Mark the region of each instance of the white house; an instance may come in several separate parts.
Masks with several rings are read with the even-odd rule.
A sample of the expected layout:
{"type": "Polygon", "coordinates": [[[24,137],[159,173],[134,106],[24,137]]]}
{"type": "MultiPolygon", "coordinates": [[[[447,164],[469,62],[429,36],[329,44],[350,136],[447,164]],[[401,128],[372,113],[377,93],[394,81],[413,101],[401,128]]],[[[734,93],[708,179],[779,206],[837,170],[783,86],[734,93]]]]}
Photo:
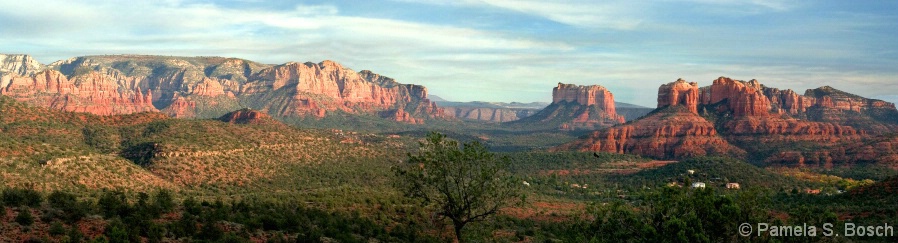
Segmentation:
{"type": "Polygon", "coordinates": [[[691,187],[694,188],[704,188],[706,187],[705,183],[701,182],[694,182],[691,187]]]}
{"type": "Polygon", "coordinates": [[[695,172],[695,170],[687,170],[687,172],[689,175],[693,175],[695,172]]]}

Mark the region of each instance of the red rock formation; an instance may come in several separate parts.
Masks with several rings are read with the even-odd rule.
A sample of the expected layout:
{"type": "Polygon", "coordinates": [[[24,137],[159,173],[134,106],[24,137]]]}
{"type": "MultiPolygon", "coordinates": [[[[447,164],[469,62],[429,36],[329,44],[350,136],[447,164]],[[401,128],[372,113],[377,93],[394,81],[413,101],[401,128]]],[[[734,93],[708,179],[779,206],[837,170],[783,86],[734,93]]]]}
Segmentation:
{"type": "Polygon", "coordinates": [[[152,104],[152,95],[149,89],[145,95],[138,87],[128,85],[134,85],[134,79],[116,79],[113,75],[94,72],[74,77],[71,81],[58,71],[49,70],[41,72],[29,77],[14,77],[6,83],[5,87],[0,87],[0,95],[10,96],[20,101],[36,105],[65,111],[86,112],[102,115],[133,113],[147,111],[157,111],[152,104]]]}
{"type": "Polygon", "coordinates": [[[125,55],[82,57],[56,62],[47,67],[20,58],[10,61],[0,61],[0,94],[7,95],[38,105],[71,111],[81,111],[104,115],[130,113],[144,111],[156,111],[155,104],[167,114],[178,117],[210,116],[220,111],[237,109],[243,104],[281,116],[324,116],[330,111],[377,114],[384,111],[395,111],[386,118],[394,119],[397,113],[402,121],[419,122],[423,118],[443,117],[443,111],[426,98],[427,90],[422,86],[400,84],[391,79],[367,71],[355,72],[331,61],[316,63],[291,63],[275,66],[269,66],[238,59],[211,57],[170,57],[125,55]],[[32,72],[39,69],[61,70],[23,76],[15,74],[32,72]]]}
{"type": "Polygon", "coordinates": [[[172,99],[171,105],[160,111],[172,117],[179,118],[186,118],[195,117],[196,115],[195,111],[197,106],[196,102],[185,97],[176,95],[172,99]]]}
{"type": "Polygon", "coordinates": [[[621,125],[594,132],[585,138],[553,148],[552,151],[574,150],[637,154],[662,159],[671,159],[707,155],[721,155],[744,156],[745,152],[731,145],[727,141],[720,137],[712,124],[686,108],[671,107],[664,110],[635,121],[630,124],[621,125]]]}
{"type": "Polygon", "coordinates": [[[269,122],[271,121],[271,117],[265,113],[249,109],[243,109],[231,112],[219,118],[219,120],[224,122],[236,124],[253,124],[269,122]]]}
{"type": "Polygon", "coordinates": [[[596,85],[585,86],[559,83],[553,90],[553,100],[552,104],[559,104],[562,102],[577,104],[584,106],[595,106],[603,111],[602,114],[589,114],[590,109],[586,109],[575,116],[579,117],[573,123],[585,123],[589,122],[606,123],[605,119],[618,123],[624,123],[624,117],[616,114],[614,99],[613,94],[604,87],[596,85]],[[589,120],[589,117],[601,117],[602,121],[589,120]]]}
{"type": "Polygon", "coordinates": [[[893,134],[875,137],[861,141],[851,141],[839,144],[828,149],[808,152],[790,151],[786,151],[775,154],[767,158],[765,162],[769,164],[773,164],[802,167],[807,166],[812,166],[830,168],[834,166],[848,166],[865,163],[871,163],[890,166],[894,169],[898,169],[898,136],[893,134]]]}
{"type": "Polygon", "coordinates": [[[597,85],[584,86],[578,85],[558,83],[557,87],[553,88],[553,103],[557,103],[563,101],[576,103],[587,106],[592,105],[599,105],[599,107],[606,110],[610,113],[614,113],[614,101],[613,94],[604,87],[597,85]]]}
{"type": "MultiPolygon", "coordinates": [[[[191,94],[203,96],[213,97],[226,94],[222,85],[217,79],[211,78],[203,78],[201,82],[194,84],[191,90],[191,94]]],[[[228,92],[227,95],[230,97],[234,97],[233,93],[228,92]]]]}
{"type": "Polygon", "coordinates": [[[721,77],[714,81],[710,88],[700,90],[703,92],[711,92],[708,94],[698,94],[703,98],[700,103],[705,105],[718,103],[726,100],[727,109],[734,114],[733,115],[738,117],[747,116],[769,116],[770,102],[765,95],[761,92],[762,87],[757,80],[752,80],[748,82],[739,81],[724,77],[721,77]]]}
{"type": "Polygon", "coordinates": [[[683,105],[691,112],[697,114],[698,101],[699,95],[697,83],[693,82],[688,83],[682,79],[678,79],[677,81],[666,84],[659,87],[658,96],[658,108],[674,105],[683,105]]]}
{"type": "Polygon", "coordinates": [[[427,92],[426,87],[415,85],[405,85],[397,83],[391,79],[366,71],[359,73],[347,69],[332,61],[325,61],[318,64],[308,63],[290,63],[270,68],[264,69],[252,77],[250,82],[242,89],[241,95],[253,95],[285,89],[294,97],[285,99],[281,98],[275,103],[280,103],[275,110],[279,115],[286,116],[301,114],[312,114],[322,116],[328,111],[341,110],[349,112],[362,111],[389,111],[389,118],[417,123],[419,119],[405,118],[414,116],[429,117],[437,117],[442,116],[442,110],[426,98],[427,92]],[[407,111],[403,109],[410,104],[416,109],[407,111]]]}
{"type": "Polygon", "coordinates": [[[813,97],[803,96],[798,94],[791,89],[781,90],[774,88],[765,88],[763,90],[764,95],[769,99],[771,106],[771,112],[779,114],[785,114],[794,115],[806,112],[808,109],[816,103],[816,99],[813,97]]]}

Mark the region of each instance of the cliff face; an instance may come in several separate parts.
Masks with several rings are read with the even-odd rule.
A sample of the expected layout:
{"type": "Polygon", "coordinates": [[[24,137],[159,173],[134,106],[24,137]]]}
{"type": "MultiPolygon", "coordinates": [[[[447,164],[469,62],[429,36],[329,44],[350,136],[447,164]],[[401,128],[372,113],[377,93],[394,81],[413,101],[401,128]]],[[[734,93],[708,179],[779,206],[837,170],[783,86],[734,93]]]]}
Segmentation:
{"type": "Polygon", "coordinates": [[[400,84],[389,78],[366,71],[357,73],[331,61],[325,61],[320,63],[290,63],[264,69],[253,75],[241,91],[242,96],[253,97],[258,105],[281,116],[312,115],[321,117],[331,111],[362,112],[385,111],[379,113],[384,117],[398,121],[413,123],[422,123],[421,118],[442,116],[442,111],[432,102],[427,99],[427,90],[424,86],[400,84]],[[285,95],[271,97],[268,93],[277,93],[285,95]]]}
{"type": "Polygon", "coordinates": [[[697,83],[693,82],[688,83],[682,79],[678,79],[677,81],[666,84],[659,87],[657,103],[659,108],[675,105],[680,105],[686,107],[691,112],[697,114],[698,101],[699,95],[697,83]]]}
{"type": "Polygon", "coordinates": [[[597,85],[591,85],[587,86],[568,84],[559,83],[553,90],[553,104],[562,102],[575,103],[586,106],[596,105],[601,109],[605,110],[610,115],[615,115],[615,107],[613,94],[604,87],[597,85]]]}
{"type": "Polygon", "coordinates": [[[713,124],[684,107],[670,107],[660,108],[654,113],[630,123],[593,132],[585,138],[551,149],[555,151],[572,150],[638,154],[660,159],[676,159],[694,156],[713,155],[728,155],[740,157],[745,155],[744,151],[729,144],[726,140],[719,136],[713,124]]]}
{"type": "Polygon", "coordinates": [[[701,104],[708,105],[726,101],[726,109],[734,115],[738,117],[749,116],[767,116],[771,107],[768,98],[761,92],[762,86],[757,80],[752,80],[747,82],[730,79],[730,78],[721,77],[713,81],[710,88],[701,90],[701,104]]]}
{"type": "Polygon", "coordinates": [[[20,76],[25,76],[32,75],[44,69],[46,67],[28,55],[12,55],[0,54],[0,74],[6,73],[13,74],[20,76]]]}
{"type": "Polygon", "coordinates": [[[332,61],[317,63],[289,63],[282,65],[270,66],[239,59],[214,57],[171,57],[126,55],[81,57],[55,62],[47,67],[52,70],[34,74],[29,71],[44,67],[29,64],[30,57],[6,58],[0,64],[4,74],[0,80],[1,93],[32,104],[70,111],[80,111],[103,115],[122,114],[145,111],[162,111],[174,117],[218,117],[227,112],[244,107],[250,107],[283,117],[308,116],[322,117],[333,111],[379,114],[388,119],[412,123],[421,123],[426,118],[443,117],[443,111],[426,98],[427,90],[424,86],[400,84],[389,78],[367,71],[355,72],[332,61]]]}
{"type": "Polygon", "coordinates": [[[146,94],[135,86],[135,79],[122,79],[116,80],[112,75],[95,72],[73,77],[71,80],[58,71],[48,70],[26,77],[17,76],[3,82],[4,86],[0,87],[0,95],[5,95],[31,104],[65,111],[86,112],[102,115],[122,114],[149,111],[158,111],[152,104],[151,99],[152,95],[148,90],[146,94]]]}

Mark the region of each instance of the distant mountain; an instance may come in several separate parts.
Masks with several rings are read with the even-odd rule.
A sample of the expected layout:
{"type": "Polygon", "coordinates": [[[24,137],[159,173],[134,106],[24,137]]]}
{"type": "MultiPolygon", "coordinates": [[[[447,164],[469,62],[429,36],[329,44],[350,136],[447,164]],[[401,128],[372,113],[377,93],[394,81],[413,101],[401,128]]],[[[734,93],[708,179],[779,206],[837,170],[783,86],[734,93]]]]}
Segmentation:
{"type": "Polygon", "coordinates": [[[322,117],[333,113],[374,115],[390,120],[408,123],[423,123],[425,119],[442,117],[442,111],[427,98],[427,89],[419,85],[401,84],[390,78],[368,71],[356,72],[332,61],[298,63],[292,62],[279,65],[268,65],[235,58],[211,57],[179,57],[132,55],[88,56],[59,61],[46,66],[38,63],[27,55],[0,55],[0,94],[27,103],[59,110],[86,112],[102,115],[125,114],[147,111],[159,111],[174,117],[214,118],[241,108],[253,108],[277,117],[322,117]]]}
{"type": "Polygon", "coordinates": [[[765,86],[756,80],[742,81],[721,77],[708,86],[699,88],[697,83],[681,80],[663,85],[659,89],[657,110],[640,119],[604,130],[597,131],[588,136],[556,148],[556,150],[582,150],[640,154],[656,158],[675,159],[703,155],[735,155],[733,147],[746,151],[745,156],[755,162],[791,165],[804,165],[827,166],[855,161],[871,161],[877,163],[893,163],[890,156],[898,155],[898,151],[884,150],[881,142],[877,146],[863,147],[863,141],[892,141],[881,137],[898,131],[898,111],[893,104],[879,100],[868,99],[827,86],[808,90],[802,96],[791,90],[781,90],[765,86]],[[882,153],[861,152],[874,147],[882,153]],[[850,158],[853,156],[865,156],[870,158],[850,158]]]}
{"type": "Polygon", "coordinates": [[[432,94],[428,94],[427,98],[434,102],[441,102],[446,101],[446,100],[438,96],[432,94]]]}
{"type": "Polygon", "coordinates": [[[587,86],[559,83],[553,90],[553,103],[531,116],[509,123],[515,126],[537,127],[562,130],[580,130],[601,128],[625,122],[625,118],[616,112],[614,97],[612,93],[604,87],[597,85],[591,85],[587,86]]]}
{"type": "MultiPolygon", "coordinates": [[[[528,103],[516,102],[486,102],[480,101],[462,102],[448,101],[430,94],[429,98],[445,111],[447,116],[465,119],[498,122],[506,122],[518,120],[535,114],[551,104],[544,102],[532,102],[528,103]],[[436,101],[434,98],[441,99],[436,101]]],[[[620,102],[614,102],[617,109],[617,113],[623,115],[627,121],[640,117],[654,109],[632,104],[620,102]]]]}
{"type": "Polygon", "coordinates": [[[898,104],[898,95],[878,95],[880,96],[876,96],[872,97],[872,98],[881,100],[895,104],[898,104]]]}

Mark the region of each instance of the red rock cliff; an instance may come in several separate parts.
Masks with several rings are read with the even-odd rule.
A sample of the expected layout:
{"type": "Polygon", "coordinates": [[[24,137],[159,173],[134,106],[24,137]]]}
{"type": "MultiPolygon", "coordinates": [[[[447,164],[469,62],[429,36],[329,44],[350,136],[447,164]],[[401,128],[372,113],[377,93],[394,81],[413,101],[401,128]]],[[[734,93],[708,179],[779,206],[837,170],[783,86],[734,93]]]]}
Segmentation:
{"type": "Polygon", "coordinates": [[[357,73],[329,60],[319,63],[290,63],[265,69],[254,75],[242,90],[241,95],[249,96],[256,95],[265,95],[269,92],[286,91],[287,97],[274,97],[270,99],[274,105],[275,110],[279,115],[286,116],[309,114],[322,117],[329,111],[342,110],[348,112],[390,111],[381,113],[394,120],[420,124],[420,119],[411,119],[415,117],[442,117],[442,111],[426,98],[427,90],[424,86],[400,84],[388,78],[366,71],[357,73]]]}
{"type": "Polygon", "coordinates": [[[574,150],[637,154],[662,159],[674,159],[694,156],[711,155],[745,156],[745,152],[731,145],[719,135],[711,123],[684,107],[670,107],[663,110],[637,120],[629,124],[621,125],[594,132],[585,138],[553,148],[552,151],[574,150]]]}
{"type": "MultiPolygon", "coordinates": [[[[595,106],[603,111],[603,114],[592,114],[594,116],[602,117],[620,123],[624,123],[624,117],[617,114],[616,112],[613,94],[603,86],[595,85],[585,86],[559,83],[553,90],[553,100],[552,104],[557,104],[564,102],[578,104],[584,106],[595,106]]],[[[582,113],[576,115],[575,123],[582,123],[587,121],[591,114],[588,113],[582,113]]]]}
{"type": "Polygon", "coordinates": [[[687,82],[682,79],[678,79],[677,81],[666,84],[659,87],[657,100],[658,104],[657,107],[660,108],[673,105],[681,105],[687,108],[691,113],[697,113],[699,93],[697,83],[693,82],[687,82]]]}
{"type": "Polygon", "coordinates": [[[0,95],[11,96],[17,100],[31,104],[65,111],[86,112],[102,115],[122,114],[149,111],[158,111],[152,104],[152,94],[148,89],[146,93],[137,88],[135,79],[121,79],[114,77],[114,73],[103,74],[96,72],[75,76],[70,80],[60,72],[52,70],[48,70],[26,77],[16,76],[7,81],[1,82],[7,84],[0,88],[0,95]]]}
{"type": "Polygon", "coordinates": [[[770,102],[765,95],[761,92],[762,87],[757,80],[752,80],[748,82],[740,81],[724,77],[720,77],[714,81],[709,89],[701,89],[702,94],[698,95],[702,97],[701,104],[715,104],[726,100],[726,108],[735,116],[739,117],[746,116],[769,116],[770,102]]]}

